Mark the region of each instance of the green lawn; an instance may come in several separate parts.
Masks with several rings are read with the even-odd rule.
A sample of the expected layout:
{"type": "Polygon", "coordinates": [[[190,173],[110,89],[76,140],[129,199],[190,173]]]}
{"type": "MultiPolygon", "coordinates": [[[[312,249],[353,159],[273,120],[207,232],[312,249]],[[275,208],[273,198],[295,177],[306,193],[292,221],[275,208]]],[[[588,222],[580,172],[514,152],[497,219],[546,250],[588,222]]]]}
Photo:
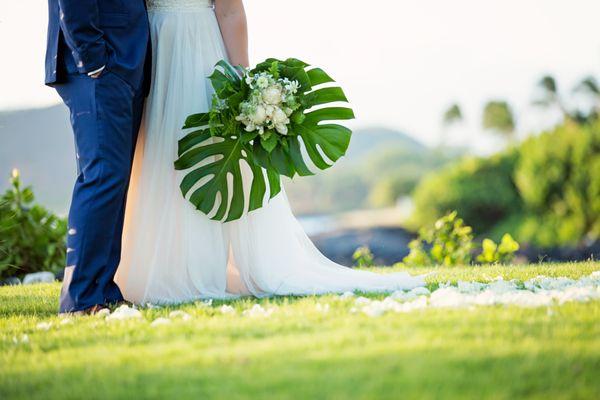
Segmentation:
{"type": "MultiPolygon", "coordinates": [[[[600,301],[539,308],[489,307],[450,310],[432,309],[403,314],[390,313],[376,318],[349,311],[355,303],[330,296],[296,298],[290,297],[259,300],[249,299],[229,302],[236,310],[236,314],[221,314],[218,301],[211,306],[192,304],[177,307],[192,315],[190,320],[176,320],[168,325],[151,327],[149,323],[159,316],[167,316],[174,308],[146,309],[142,320],[108,322],[98,317],[80,317],[65,325],[55,316],[59,284],[0,288],[0,399],[105,399],[109,398],[204,399],[388,399],[493,398],[600,399],[600,301]],[[241,312],[257,302],[278,308],[268,317],[241,316],[241,312]],[[39,322],[53,322],[49,331],[36,328],[39,322]],[[318,311],[317,303],[330,304],[329,312],[318,311]]],[[[432,289],[440,282],[463,280],[486,281],[500,275],[507,279],[525,280],[540,274],[578,278],[600,269],[600,263],[441,269],[429,279],[432,289]]]]}

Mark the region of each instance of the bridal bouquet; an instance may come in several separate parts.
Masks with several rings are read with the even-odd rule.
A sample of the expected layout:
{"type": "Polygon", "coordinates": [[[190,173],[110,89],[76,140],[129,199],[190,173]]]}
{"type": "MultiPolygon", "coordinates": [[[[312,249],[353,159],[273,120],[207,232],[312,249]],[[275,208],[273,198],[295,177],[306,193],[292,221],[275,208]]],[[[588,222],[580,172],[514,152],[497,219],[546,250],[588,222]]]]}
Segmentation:
{"type": "Polygon", "coordinates": [[[313,175],[305,160],[305,154],[317,169],[326,169],[346,153],[352,130],[330,121],[351,119],[355,116],[350,108],[330,105],[336,102],[348,102],[342,89],[331,85],[334,80],[320,68],[310,68],[308,64],[292,58],[286,60],[268,59],[249,71],[221,60],[209,78],[214,89],[212,105],[209,112],[189,115],[183,129],[195,128],[180,140],[175,168],[179,170],[188,170],[180,185],[183,195],[200,210],[215,220],[230,221],[240,218],[246,208],[251,211],[262,207],[268,189],[270,199],[280,192],[280,175],[291,177],[313,175]],[[252,174],[248,200],[244,195],[241,167],[242,160],[247,164],[252,174]]]}

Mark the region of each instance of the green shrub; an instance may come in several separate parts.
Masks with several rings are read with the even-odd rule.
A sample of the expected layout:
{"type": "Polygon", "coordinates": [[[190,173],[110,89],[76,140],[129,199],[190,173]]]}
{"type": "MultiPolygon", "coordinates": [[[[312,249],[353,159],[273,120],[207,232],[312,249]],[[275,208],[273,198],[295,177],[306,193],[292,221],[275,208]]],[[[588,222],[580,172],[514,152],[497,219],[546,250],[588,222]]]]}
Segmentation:
{"type": "Polygon", "coordinates": [[[519,192],[524,202],[526,218],[523,218],[516,231],[520,240],[526,240],[542,246],[568,245],[576,245],[584,239],[597,240],[600,236],[600,123],[585,125],[578,125],[572,122],[568,122],[551,131],[525,141],[520,148],[520,157],[516,167],[515,178],[519,192]]]}
{"type": "Polygon", "coordinates": [[[22,188],[18,173],[15,169],[11,179],[11,188],[7,190],[0,200],[0,280],[15,276],[22,277],[29,272],[48,271],[56,272],[64,266],[65,256],[65,241],[67,226],[66,220],[58,217],[41,206],[34,203],[34,195],[30,187],[22,188]]]}
{"type": "Polygon", "coordinates": [[[429,225],[442,216],[454,210],[478,233],[486,232],[516,211],[522,209],[522,203],[512,176],[518,157],[518,151],[510,150],[488,158],[467,158],[460,161],[426,177],[417,187],[413,196],[415,211],[408,225],[414,228],[429,225]]]}
{"type": "Polygon", "coordinates": [[[413,228],[430,224],[451,210],[456,210],[477,234],[486,234],[497,240],[505,232],[511,232],[518,241],[524,241],[540,246],[579,245],[583,240],[592,241],[600,239],[600,121],[580,126],[570,120],[552,130],[528,139],[518,147],[488,158],[468,158],[429,176],[418,185],[414,193],[415,210],[408,226],[413,228]]]}
{"type": "Polygon", "coordinates": [[[507,233],[502,236],[501,243],[497,244],[492,240],[487,238],[482,241],[482,250],[477,259],[478,262],[484,264],[495,264],[500,263],[505,264],[513,261],[516,251],[518,251],[520,247],[518,243],[514,240],[510,234],[507,233]]]}
{"type": "Polygon", "coordinates": [[[473,248],[471,227],[465,225],[462,219],[457,217],[457,212],[454,211],[436,221],[432,228],[420,230],[418,238],[409,243],[410,253],[402,261],[407,265],[412,266],[435,265],[453,266],[460,265],[468,265],[471,261],[471,252],[473,248]]]}
{"type": "MultiPolygon", "coordinates": [[[[455,210],[436,221],[432,228],[424,228],[420,230],[418,238],[409,243],[410,254],[403,259],[403,263],[407,266],[448,266],[469,265],[472,260],[472,254],[477,249],[473,242],[472,228],[464,224],[462,219],[458,217],[455,210]]],[[[510,234],[504,234],[499,245],[490,239],[483,239],[482,248],[476,259],[479,263],[485,264],[508,263],[512,261],[516,252],[520,247],[510,234]]]]}
{"type": "Polygon", "coordinates": [[[358,267],[372,267],[374,264],[374,257],[369,247],[365,246],[357,248],[353,254],[353,259],[358,267]]]}

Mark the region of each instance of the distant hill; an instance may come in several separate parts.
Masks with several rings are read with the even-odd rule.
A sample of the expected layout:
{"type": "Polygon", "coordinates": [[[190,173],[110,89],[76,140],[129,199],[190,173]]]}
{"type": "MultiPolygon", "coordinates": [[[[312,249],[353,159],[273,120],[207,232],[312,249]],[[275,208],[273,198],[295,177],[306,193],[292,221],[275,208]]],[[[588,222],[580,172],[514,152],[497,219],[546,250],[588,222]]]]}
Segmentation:
{"type": "MultiPolygon", "coordinates": [[[[41,203],[61,213],[67,210],[71,189],[75,175],[74,147],[67,108],[61,105],[51,107],[8,112],[0,112],[0,136],[2,145],[0,151],[0,191],[8,187],[8,179],[11,169],[15,167],[19,168],[25,183],[33,185],[38,199],[41,203]]],[[[292,204],[302,213],[311,213],[326,212],[362,206],[370,188],[364,181],[357,181],[356,170],[365,170],[365,163],[371,163],[375,155],[395,149],[401,150],[403,154],[409,154],[412,159],[425,160],[432,150],[407,135],[397,131],[381,127],[372,127],[355,130],[347,155],[331,169],[312,178],[298,179],[291,183],[286,183],[292,204]],[[338,207],[335,199],[344,196],[347,201],[338,207]],[[327,193],[328,201],[322,201],[320,195],[325,193],[329,187],[332,193],[327,193]],[[343,185],[341,189],[335,186],[343,185]]],[[[400,165],[402,161],[392,161],[400,165]]]]}
{"type": "Polygon", "coordinates": [[[24,183],[33,185],[38,199],[41,203],[59,212],[64,212],[67,208],[72,185],[74,181],[76,171],[74,145],[73,137],[69,123],[69,116],[67,108],[61,104],[53,107],[7,112],[0,112],[0,189],[4,190],[8,185],[10,171],[15,167],[20,170],[24,183]]]}

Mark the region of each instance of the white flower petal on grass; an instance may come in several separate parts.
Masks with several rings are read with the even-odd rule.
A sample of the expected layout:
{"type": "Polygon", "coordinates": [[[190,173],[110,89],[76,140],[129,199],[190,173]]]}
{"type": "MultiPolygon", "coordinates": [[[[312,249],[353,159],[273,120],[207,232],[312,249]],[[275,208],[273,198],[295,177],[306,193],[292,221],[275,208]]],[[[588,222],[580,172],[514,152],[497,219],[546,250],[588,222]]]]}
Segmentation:
{"type": "Polygon", "coordinates": [[[157,318],[149,325],[152,327],[156,327],[158,326],[171,324],[171,320],[167,318],[161,317],[157,318]]]}
{"type": "Polygon", "coordinates": [[[330,306],[329,304],[325,304],[317,303],[315,307],[318,312],[324,313],[328,313],[330,308],[330,306]]]}
{"type": "Polygon", "coordinates": [[[517,289],[517,285],[514,282],[510,281],[506,281],[502,279],[499,279],[489,284],[488,289],[496,293],[505,293],[517,289]]]}
{"type": "Polygon", "coordinates": [[[235,313],[235,308],[229,305],[222,305],[219,309],[222,314],[230,314],[235,313]]]}
{"type": "Polygon", "coordinates": [[[129,306],[125,304],[120,306],[112,313],[106,317],[106,320],[111,321],[120,320],[137,319],[142,318],[141,312],[135,308],[129,306]]]}
{"type": "Polygon", "coordinates": [[[108,317],[110,314],[110,310],[107,308],[103,308],[95,314],[94,315],[94,316],[99,317],[108,317]]]}
{"type": "Polygon", "coordinates": [[[477,293],[483,290],[487,285],[483,283],[477,282],[472,282],[458,281],[457,285],[458,289],[461,293],[477,293]]]}
{"type": "Polygon", "coordinates": [[[417,296],[428,295],[431,293],[429,289],[425,287],[418,287],[411,289],[409,293],[410,293],[417,296]]]}
{"type": "Polygon", "coordinates": [[[41,330],[49,330],[52,326],[52,322],[41,322],[36,325],[36,329],[41,330]]]}
{"type": "Polygon", "coordinates": [[[199,301],[198,301],[194,303],[196,306],[203,307],[211,307],[213,302],[213,299],[207,299],[209,300],[199,301]]]}
{"type": "Polygon", "coordinates": [[[174,310],[169,313],[169,318],[180,318],[184,321],[190,320],[191,319],[191,315],[181,310],[174,310]]]}
{"type": "Polygon", "coordinates": [[[361,296],[360,296],[355,299],[355,304],[358,305],[363,305],[371,303],[371,300],[365,297],[361,296]]]}
{"type": "Polygon", "coordinates": [[[244,310],[242,313],[243,316],[256,317],[267,317],[271,315],[274,311],[274,308],[270,308],[266,309],[264,308],[259,304],[254,304],[251,308],[244,310]]]}
{"type": "Polygon", "coordinates": [[[350,291],[347,291],[338,297],[343,300],[355,297],[355,295],[354,293],[350,291]]]}

